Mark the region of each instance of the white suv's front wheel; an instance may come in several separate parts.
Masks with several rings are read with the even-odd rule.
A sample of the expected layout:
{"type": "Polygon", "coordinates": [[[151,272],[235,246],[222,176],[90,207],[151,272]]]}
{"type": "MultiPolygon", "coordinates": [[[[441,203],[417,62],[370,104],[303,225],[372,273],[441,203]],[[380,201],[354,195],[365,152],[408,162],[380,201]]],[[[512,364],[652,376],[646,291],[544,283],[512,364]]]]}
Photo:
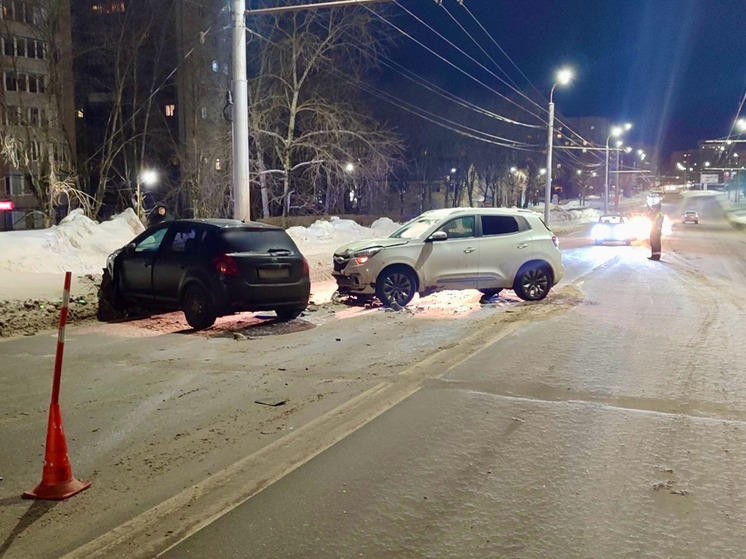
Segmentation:
{"type": "Polygon", "coordinates": [[[383,270],[379,276],[376,283],[376,294],[378,298],[384,306],[389,307],[396,305],[403,307],[407,305],[412,299],[416,292],[416,277],[411,271],[403,267],[396,266],[383,270]]]}
{"type": "Polygon", "coordinates": [[[519,273],[515,280],[514,289],[515,293],[522,299],[530,301],[540,300],[546,297],[552,285],[551,276],[551,272],[547,265],[537,263],[525,266],[519,273]]]}

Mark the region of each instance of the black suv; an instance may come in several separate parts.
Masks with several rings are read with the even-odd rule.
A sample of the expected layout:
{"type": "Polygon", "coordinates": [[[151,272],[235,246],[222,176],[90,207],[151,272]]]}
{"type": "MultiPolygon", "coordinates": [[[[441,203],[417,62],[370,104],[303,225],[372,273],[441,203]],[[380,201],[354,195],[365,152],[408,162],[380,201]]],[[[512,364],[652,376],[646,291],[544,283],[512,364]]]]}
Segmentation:
{"type": "Polygon", "coordinates": [[[166,222],[148,229],[127,245],[109,256],[99,292],[99,319],[108,320],[124,313],[131,307],[167,311],[182,309],[189,324],[196,329],[203,329],[212,325],[217,317],[241,311],[274,310],[280,320],[289,320],[298,316],[307,306],[310,290],[309,266],[296,245],[283,229],[261,223],[219,219],[196,219],[166,222]]]}

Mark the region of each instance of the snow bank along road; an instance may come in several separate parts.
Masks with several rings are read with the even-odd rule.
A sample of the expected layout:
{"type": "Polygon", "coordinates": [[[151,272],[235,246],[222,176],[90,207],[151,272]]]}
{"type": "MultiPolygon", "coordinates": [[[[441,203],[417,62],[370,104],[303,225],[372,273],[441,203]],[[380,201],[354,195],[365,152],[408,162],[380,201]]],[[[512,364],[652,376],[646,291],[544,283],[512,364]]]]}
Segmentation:
{"type": "Polygon", "coordinates": [[[579,247],[566,251],[567,280],[542,303],[525,304],[509,296],[492,306],[479,307],[476,293],[441,294],[414,303],[413,313],[390,313],[375,309],[321,307],[306,318],[281,327],[259,318],[237,318],[206,334],[184,334],[175,316],[121,324],[79,326],[68,329],[61,401],[75,475],[95,481],[90,490],[62,503],[22,502],[17,495],[39,482],[54,341],[53,333],[1,341],[0,396],[0,552],[8,557],[99,556],[151,556],[173,545],[170,555],[336,556],[341,555],[398,556],[606,556],[629,554],[719,556],[746,547],[743,534],[745,381],[738,368],[745,356],[736,325],[742,322],[743,302],[732,294],[746,273],[746,237],[728,229],[711,200],[679,201],[696,207],[703,217],[700,227],[677,227],[664,244],[664,263],[648,262],[646,247],[579,247]],[[254,403],[258,399],[287,401],[273,408],[254,403]]]}

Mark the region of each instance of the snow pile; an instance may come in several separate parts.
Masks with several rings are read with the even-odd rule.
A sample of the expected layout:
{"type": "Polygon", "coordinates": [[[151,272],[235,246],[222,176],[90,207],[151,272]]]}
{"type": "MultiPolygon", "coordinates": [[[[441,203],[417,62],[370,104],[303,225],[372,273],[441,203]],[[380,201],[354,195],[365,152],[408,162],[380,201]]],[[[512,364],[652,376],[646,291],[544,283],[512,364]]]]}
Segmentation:
{"type": "Polygon", "coordinates": [[[310,273],[312,282],[319,282],[331,279],[332,257],[335,249],[344,244],[363,239],[386,237],[396,229],[399,225],[387,217],[379,218],[368,227],[362,226],[352,220],[331,217],[330,220],[317,220],[308,227],[297,226],[286,229],[288,233],[309,261],[310,273]]]}
{"type": "Polygon", "coordinates": [[[299,246],[304,245],[308,247],[319,243],[326,244],[343,244],[353,241],[362,239],[387,236],[399,226],[389,218],[380,218],[373,223],[370,228],[362,226],[352,220],[335,217],[331,217],[329,221],[323,220],[317,220],[308,227],[297,226],[288,228],[287,232],[299,246]]]}
{"type": "Polygon", "coordinates": [[[59,225],[47,229],[1,232],[0,237],[0,270],[14,272],[52,273],[70,271],[77,274],[100,273],[110,253],[126,244],[144,229],[133,210],[129,209],[106,222],[98,223],[85,216],[81,209],[73,211],[61,221],[59,225]]]}

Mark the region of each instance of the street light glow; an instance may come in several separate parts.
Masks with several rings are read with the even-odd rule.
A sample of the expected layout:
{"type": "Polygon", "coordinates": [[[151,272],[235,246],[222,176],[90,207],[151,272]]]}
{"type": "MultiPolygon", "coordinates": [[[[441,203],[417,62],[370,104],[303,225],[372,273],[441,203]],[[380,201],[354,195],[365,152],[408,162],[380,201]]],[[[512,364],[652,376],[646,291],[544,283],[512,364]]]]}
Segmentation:
{"type": "Polygon", "coordinates": [[[572,80],[574,76],[574,72],[571,68],[565,67],[557,71],[556,77],[556,81],[561,85],[567,85],[572,80]]]}
{"type": "Polygon", "coordinates": [[[624,124],[624,130],[627,131],[631,129],[633,125],[629,122],[628,122],[624,124]]]}
{"type": "Polygon", "coordinates": [[[576,169],[576,174],[579,175],[583,174],[582,173],[582,170],[578,169],[577,171],[576,169]]]}
{"type": "Polygon", "coordinates": [[[344,170],[349,173],[353,172],[355,168],[353,163],[349,162],[345,165],[345,166],[344,170]]]}
{"type": "Polygon", "coordinates": [[[540,175],[546,175],[547,171],[547,169],[545,168],[541,168],[539,171],[540,175]]]}
{"type": "Polygon", "coordinates": [[[511,167],[510,169],[510,173],[515,173],[517,170],[517,168],[515,167],[511,167]]]}
{"type": "Polygon", "coordinates": [[[625,153],[630,153],[632,150],[633,149],[629,146],[626,146],[624,149],[625,153]]]}
{"type": "Polygon", "coordinates": [[[741,118],[737,120],[736,124],[737,128],[741,131],[746,131],[746,118],[741,118]]]}
{"type": "Polygon", "coordinates": [[[623,132],[623,128],[619,126],[615,126],[611,128],[610,134],[612,137],[616,137],[620,136],[623,132]]]}
{"type": "Polygon", "coordinates": [[[159,181],[159,175],[157,171],[153,169],[143,169],[140,174],[140,180],[143,185],[147,187],[153,187],[157,185],[159,181]]]}
{"type": "Polygon", "coordinates": [[[710,167],[711,164],[710,161],[705,161],[704,164],[705,167],[710,167]]]}
{"type": "Polygon", "coordinates": [[[455,174],[457,170],[455,167],[453,168],[451,168],[450,172],[451,174],[455,174]]]}

